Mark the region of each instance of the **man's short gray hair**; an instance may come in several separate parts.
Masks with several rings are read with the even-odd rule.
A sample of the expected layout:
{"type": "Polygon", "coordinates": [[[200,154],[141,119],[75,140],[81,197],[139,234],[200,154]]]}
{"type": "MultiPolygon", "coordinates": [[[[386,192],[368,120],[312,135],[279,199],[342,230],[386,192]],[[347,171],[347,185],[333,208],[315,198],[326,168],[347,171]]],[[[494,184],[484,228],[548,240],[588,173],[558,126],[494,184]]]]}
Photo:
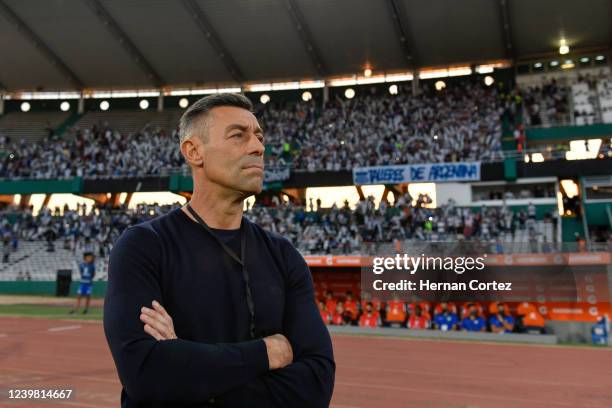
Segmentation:
{"type": "MultiPolygon", "coordinates": [[[[179,143],[191,136],[197,125],[205,125],[203,121],[211,110],[216,107],[231,106],[245,109],[251,112],[253,111],[253,104],[246,96],[235,93],[221,93],[207,96],[200,99],[187,108],[182,116],[179,123],[179,143]]],[[[207,126],[200,126],[204,129],[207,126]]],[[[207,135],[202,135],[203,139],[207,135]]]]}

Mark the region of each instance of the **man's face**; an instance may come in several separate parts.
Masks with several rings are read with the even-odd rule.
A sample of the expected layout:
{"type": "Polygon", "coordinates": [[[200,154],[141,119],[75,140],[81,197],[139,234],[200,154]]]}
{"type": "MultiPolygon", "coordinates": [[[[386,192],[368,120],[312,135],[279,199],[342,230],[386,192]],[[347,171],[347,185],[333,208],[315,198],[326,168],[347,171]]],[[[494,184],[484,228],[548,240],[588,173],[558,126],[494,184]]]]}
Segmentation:
{"type": "Polygon", "coordinates": [[[262,189],[264,174],[264,156],[263,133],[254,115],[246,109],[228,106],[213,108],[208,115],[206,128],[202,127],[204,141],[201,145],[203,162],[203,168],[207,181],[220,185],[229,189],[242,192],[247,196],[260,193],[262,189]]]}

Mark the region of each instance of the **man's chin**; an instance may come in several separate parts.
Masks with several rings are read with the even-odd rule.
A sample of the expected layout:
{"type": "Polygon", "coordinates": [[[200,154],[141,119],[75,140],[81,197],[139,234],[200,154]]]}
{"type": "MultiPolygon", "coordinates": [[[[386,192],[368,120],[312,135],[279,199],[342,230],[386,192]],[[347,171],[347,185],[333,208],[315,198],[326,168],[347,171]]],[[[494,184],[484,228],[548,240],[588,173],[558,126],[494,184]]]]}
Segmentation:
{"type": "Polygon", "coordinates": [[[248,183],[245,183],[240,190],[244,193],[245,197],[246,198],[251,196],[260,194],[263,190],[263,181],[264,180],[260,179],[258,180],[254,180],[248,183]]]}

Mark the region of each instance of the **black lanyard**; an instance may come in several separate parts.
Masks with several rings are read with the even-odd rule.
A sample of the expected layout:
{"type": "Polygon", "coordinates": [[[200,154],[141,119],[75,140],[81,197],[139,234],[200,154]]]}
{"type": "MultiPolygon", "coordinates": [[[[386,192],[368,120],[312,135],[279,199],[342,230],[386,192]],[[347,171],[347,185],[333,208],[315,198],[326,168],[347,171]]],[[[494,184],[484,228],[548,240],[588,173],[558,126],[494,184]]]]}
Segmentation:
{"type": "Polygon", "coordinates": [[[188,203],[186,208],[201,226],[211,234],[228,255],[241,265],[243,277],[245,285],[246,299],[250,317],[250,325],[249,329],[251,339],[255,339],[255,311],[250,286],[249,274],[245,263],[246,245],[246,234],[243,230],[242,223],[240,228],[241,236],[241,257],[239,258],[235,252],[230,248],[220,239],[218,237],[188,203]]]}

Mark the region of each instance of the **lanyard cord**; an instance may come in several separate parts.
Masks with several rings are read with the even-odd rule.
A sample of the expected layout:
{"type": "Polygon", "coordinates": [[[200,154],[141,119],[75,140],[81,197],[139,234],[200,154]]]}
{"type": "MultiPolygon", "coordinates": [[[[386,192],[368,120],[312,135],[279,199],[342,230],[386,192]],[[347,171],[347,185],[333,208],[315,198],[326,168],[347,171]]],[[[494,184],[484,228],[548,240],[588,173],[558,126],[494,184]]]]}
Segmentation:
{"type": "Polygon", "coordinates": [[[190,204],[187,204],[186,208],[201,226],[210,233],[217,242],[229,256],[241,265],[243,277],[245,285],[246,299],[250,317],[250,325],[249,329],[251,339],[255,339],[255,313],[254,304],[250,287],[250,277],[245,263],[246,245],[246,234],[243,230],[242,223],[240,228],[241,236],[241,257],[238,258],[237,254],[222,241],[218,237],[195,211],[190,204]]]}

